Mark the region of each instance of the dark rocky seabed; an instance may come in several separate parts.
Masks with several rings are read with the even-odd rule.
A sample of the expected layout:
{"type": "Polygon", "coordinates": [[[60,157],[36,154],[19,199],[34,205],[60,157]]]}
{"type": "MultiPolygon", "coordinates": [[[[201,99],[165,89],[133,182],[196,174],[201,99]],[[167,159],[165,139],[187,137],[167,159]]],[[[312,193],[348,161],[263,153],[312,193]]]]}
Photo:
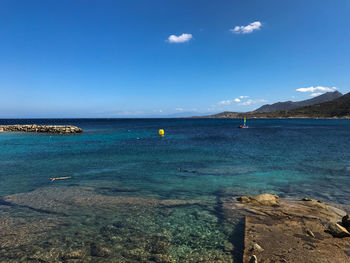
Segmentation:
{"type": "Polygon", "coordinates": [[[298,198],[306,196],[331,203],[347,206],[350,200],[350,120],[248,120],[249,129],[237,129],[240,120],[184,119],[133,120],[59,120],[1,120],[0,124],[30,123],[74,125],[83,128],[84,133],[76,135],[61,135],[10,133],[0,134],[0,197],[0,262],[233,262],[241,262],[243,241],[242,216],[238,211],[228,219],[222,209],[222,201],[233,196],[271,192],[287,198],[298,198]],[[72,176],[70,180],[50,182],[49,177],[72,176]],[[159,128],[165,129],[166,136],[160,139],[157,134],[159,128]]]}

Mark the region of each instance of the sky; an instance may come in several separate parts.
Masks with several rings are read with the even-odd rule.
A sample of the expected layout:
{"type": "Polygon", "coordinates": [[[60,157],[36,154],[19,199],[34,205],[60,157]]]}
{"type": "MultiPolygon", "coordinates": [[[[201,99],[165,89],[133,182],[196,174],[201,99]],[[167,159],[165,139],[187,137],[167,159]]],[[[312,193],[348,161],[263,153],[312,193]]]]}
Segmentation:
{"type": "Polygon", "coordinates": [[[0,0],[0,118],[10,118],[127,117],[159,117],[197,115],[227,111],[250,111],[264,104],[280,101],[308,99],[328,91],[338,90],[343,93],[350,92],[350,0],[249,0],[220,1],[196,0],[119,0],[58,0],[0,0]]]}

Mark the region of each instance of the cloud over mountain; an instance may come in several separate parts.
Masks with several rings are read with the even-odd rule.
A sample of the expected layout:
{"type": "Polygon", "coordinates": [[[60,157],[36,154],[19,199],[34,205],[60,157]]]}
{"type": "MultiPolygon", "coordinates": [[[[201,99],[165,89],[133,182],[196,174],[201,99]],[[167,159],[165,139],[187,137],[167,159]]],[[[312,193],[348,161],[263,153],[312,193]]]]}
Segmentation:
{"type": "Polygon", "coordinates": [[[317,87],[310,86],[312,87],[302,88],[296,89],[296,91],[301,92],[313,92],[311,93],[318,92],[332,92],[338,89],[335,87],[331,87],[315,86],[317,87]]]}

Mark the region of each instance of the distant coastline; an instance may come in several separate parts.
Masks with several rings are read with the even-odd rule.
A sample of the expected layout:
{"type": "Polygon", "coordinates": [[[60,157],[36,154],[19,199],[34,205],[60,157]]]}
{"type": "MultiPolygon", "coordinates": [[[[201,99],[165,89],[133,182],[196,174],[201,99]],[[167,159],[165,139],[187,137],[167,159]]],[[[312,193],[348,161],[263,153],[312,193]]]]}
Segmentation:
{"type": "Polygon", "coordinates": [[[302,107],[297,108],[289,110],[278,110],[270,112],[259,112],[255,111],[243,113],[241,112],[231,112],[227,111],[212,115],[204,116],[195,116],[195,118],[226,118],[237,119],[245,117],[253,119],[289,119],[293,118],[298,119],[350,119],[350,92],[340,97],[324,102],[302,107]]]}

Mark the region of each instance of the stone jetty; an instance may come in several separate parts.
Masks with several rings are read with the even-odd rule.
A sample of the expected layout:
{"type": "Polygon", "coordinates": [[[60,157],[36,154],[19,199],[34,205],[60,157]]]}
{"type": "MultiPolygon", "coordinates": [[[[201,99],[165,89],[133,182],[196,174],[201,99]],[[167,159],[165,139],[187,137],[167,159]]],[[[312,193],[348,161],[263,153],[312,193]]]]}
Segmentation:
{"type": "Polygon", "coordinates": [[[31,132],[42,133],[63,134],[72,134],[81,133],[84,131],[80,128],[75,126],[67,125],[45,125],[29,124],[27,125],[0,125],[0,132],[31,132]]]}
{"type": "Polygon", "coordinates": [[[245,217],[243,262],[268,263],[278,262],[299,263],[303,262],[312,263],[324,263],[328,262],[337,263],[341,263],[350,262],[350,224],[348,224],[349,215],[344,211],[336,207],[314,200],[308,198],[304,198],[299,201],[284,199],[280,199],[277,195],[267,194],[263,194],[255,196],[243,196],[237,198],[238,203],[233,199],[229,200],[224,203],[224,211],[229,215],[240,209],[244,210],[245,217]]]}

